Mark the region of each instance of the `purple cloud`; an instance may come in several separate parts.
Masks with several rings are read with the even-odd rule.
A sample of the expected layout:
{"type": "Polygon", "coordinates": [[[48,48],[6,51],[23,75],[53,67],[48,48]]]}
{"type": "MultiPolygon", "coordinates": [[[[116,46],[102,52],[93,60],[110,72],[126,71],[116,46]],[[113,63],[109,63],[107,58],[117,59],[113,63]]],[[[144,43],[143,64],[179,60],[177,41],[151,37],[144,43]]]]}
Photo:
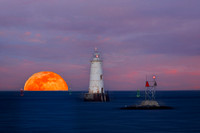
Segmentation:
{"type": "Polygon", "coordinates": [[[190,1],[186,0],[166,0],[162,1],[152,0],[143,1],[139,0],[112,0],[108,1],[104,0],[99,1],[97,0],[58,0],[60,1],[52,0],[48,1],[42,0],[22,0],[14,1],[0,0],[0,74],[3,75],[0,79],[0,90],[15,90],[22,87],[27,78],[38,71],[54,71],[61,75],[74,90],[88,90],[90,60],[94,47],[98,47],[102,52],[104,61],[105,85],[109,90],[134,90],[138,88],[142,88],[146,75],[158,74],[160,89],[178,90],[179,89],[200,89],[200,83],[195,80],[200,78],[199,70],[200,66],[199,60],[200,56],[200,15],[199,0],[194,0],[190,1]]]}

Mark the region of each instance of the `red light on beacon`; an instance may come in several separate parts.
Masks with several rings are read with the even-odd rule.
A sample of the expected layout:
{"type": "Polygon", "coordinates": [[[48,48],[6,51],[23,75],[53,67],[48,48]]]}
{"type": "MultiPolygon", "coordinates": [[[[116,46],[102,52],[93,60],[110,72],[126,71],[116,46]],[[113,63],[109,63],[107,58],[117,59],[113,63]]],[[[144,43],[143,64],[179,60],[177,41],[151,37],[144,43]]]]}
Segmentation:
{"type": "Polygon", "coordinates": [[[96,58],[98,58],[98,55],[96,55],[96,58]]]}
{"type": "Polygon", "coordinates": [[[154,74],[153,79],[156,79],[156,76],[154,74]]]}

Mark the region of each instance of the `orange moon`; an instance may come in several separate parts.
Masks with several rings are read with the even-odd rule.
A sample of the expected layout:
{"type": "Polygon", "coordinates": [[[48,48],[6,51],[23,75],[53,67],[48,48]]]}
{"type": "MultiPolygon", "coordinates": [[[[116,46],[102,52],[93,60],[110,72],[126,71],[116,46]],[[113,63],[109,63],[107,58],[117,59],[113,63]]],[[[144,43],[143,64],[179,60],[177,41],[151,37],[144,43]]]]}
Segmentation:
{"type": "Polygon", "coordinates": [[[25,91],[68,91],[68,86],[64,79],[59,75],[53,72],[47,71],[41,71],[43,72],[39,72],[32,75],[26,82],[24,88],[25,91]]]}

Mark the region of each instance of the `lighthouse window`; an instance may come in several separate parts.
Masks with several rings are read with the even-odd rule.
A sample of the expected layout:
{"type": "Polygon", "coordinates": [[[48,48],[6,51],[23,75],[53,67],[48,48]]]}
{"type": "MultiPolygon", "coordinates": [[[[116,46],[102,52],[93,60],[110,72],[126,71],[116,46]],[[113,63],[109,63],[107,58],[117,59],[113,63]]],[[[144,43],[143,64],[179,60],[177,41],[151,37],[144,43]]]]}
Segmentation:
{"type": "Polygon", "coordinates": [[[103,75],[100,75],[100,79],[102,80],[103,79],[103,75]]]}

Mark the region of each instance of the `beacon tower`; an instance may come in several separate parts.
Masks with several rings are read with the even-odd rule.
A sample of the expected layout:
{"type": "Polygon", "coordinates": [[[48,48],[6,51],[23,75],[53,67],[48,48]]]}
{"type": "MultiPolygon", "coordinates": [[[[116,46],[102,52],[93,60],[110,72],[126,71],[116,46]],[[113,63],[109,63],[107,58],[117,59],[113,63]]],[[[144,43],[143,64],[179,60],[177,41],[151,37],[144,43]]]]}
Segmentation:
{"type": "Polygon", "coordinates": [[[100,54],[97,49],[96,47],[92,57],[91,62],[90,75],[89,88],[89,92],[84,95],[84,100],[87,101],[107,101],[109,100],[108,95],[109,94],[105,93],[104,86],[103,76],[102,63],[102,59],[100,54]]]}
{"type": "Polygon", "coordinates": [[[154,74],[153,79],[154,80],[148,81],[146,78],[145,93],[145,100],[142,101],[140,105],[134,105],[122,107],[121,109],[125,109],[129,110],[134,109],[142,109],[146,110],[159,109],[173,109],[172,107],[159,105],[159,104],[155,99],[155,89],[157,86],[156,77],[154,74]]]}
{"type": "Polygon", "coordinates": [[[146,78],[145,93],[145,99],[146,100],[142,101],[141,105],[144,106],[149,106],[147,107],[152,106],[154,106],[159,107],[160,106],[156,100],[155,99],[155,89],[157,86],[156,77],[154,74],[153,79],[152,81],[148,81],[146,78]]]}

